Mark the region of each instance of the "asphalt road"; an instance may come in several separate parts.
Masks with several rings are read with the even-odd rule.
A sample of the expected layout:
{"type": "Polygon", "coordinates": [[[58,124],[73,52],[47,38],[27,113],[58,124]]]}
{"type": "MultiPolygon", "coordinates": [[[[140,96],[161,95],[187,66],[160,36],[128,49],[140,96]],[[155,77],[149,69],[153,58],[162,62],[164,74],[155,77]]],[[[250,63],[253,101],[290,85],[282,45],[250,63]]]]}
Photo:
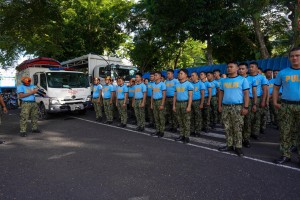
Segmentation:
{"type": "Polygon", "coordinates": [[[25,138],[19,137],[19,122],[18,111],[12,111],[5,118],[0,128],[0,138],[6,140],[5,144],[0,145],[0,172],[0,199],[79,199],[126,199],[137,200],[160,199],[300,199],[300,169],[296,163],[296,155],[293,156],[293,162],[283,166],[272,164],[272,160],[279,156],[278,131],[269,128],[266,134],[259,141],[255,141],[250,149],[244,149],[245,157],[241,158],[231,154],[220,153],[216,150],[218,146],[225,143],[224,132],[220,128],[199,138],[192,138],[191,144],[187,145],[172,140],[176,135],[167,132],[164,139],[149,136],[150,128],[144,133],[137,132],[130,128],[124,129],[109,125],[105,125],[94,121],[94,113],[90,111],[85,116],[75,115],[70,116],[66,115],[55,116],[50,120],[38,122],[43,134],[30,134],[25,138]]]}

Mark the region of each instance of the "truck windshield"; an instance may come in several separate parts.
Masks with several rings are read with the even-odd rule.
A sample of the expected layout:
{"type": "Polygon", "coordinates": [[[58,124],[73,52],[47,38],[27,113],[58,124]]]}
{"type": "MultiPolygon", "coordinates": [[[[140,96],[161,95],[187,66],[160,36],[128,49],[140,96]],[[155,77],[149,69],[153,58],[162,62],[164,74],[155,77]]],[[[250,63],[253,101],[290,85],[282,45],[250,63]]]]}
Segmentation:
{"type": "Polygon", "coordinates": [[[136,74],[136,70],[132,69],[128,69],[120,68],[119,69],[115,69],[113,74],[114,76],[114,78],[121,77],[123,77],[125,81],[130,81],[130,79],[135,77],[136,74]]]}
{"type": "Polygon", "coordinates": [[[47,74],[47,78],[48,86],[52,88],[85,88],[89,87],[88,79],[87,75],[86,75],[82,73],[61,72],[48,72],[47,74]]]}

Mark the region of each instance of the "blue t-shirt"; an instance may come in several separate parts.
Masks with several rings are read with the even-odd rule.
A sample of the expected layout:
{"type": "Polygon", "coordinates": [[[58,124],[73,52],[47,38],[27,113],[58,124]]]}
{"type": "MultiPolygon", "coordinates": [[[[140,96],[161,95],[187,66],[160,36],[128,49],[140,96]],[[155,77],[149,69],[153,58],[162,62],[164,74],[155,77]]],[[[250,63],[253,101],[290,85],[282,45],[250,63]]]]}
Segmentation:
{"type": "Polygon", "coordinates": [[[117,86],[117,91],[116,89],[117,93],[117,99],[121,99],[120,100],[125,98],[125,93],[128,93],[128,87],[127,86],[123,84],[122,86],[117,86]]]}
{"type": "Polygon", "coordinates": [[[269,94],[272,95],[274,86],[275,80],[273,77],[272,79],[268,80],[269,84],[269,94]]]}
{"type": "MultiPolygon", "coordinates": [[[[26,86],[22,84],[23,85],[19,85],[17,88],[17,92],[18,94],[20,93],[27,94],[33,91],[34,88],[35,90],[36,86],[32,85],[26,86]]],[[[35,100],[35,95],[33,94],[31,95],[23,98],[19,98],[23,101],[26,102],[26,101],[30,102],[34,102],[35,100]]]]}
{"type": "Polygon", "coordinates": [[[211,88],[212,87],[210,82],[206,81],[204,82],[203,82],[205,86],[205,97],[208,97],[209,95],[208,87],[209,88],[211,88]]]}
{"type": "Polygon", "coordinates": [[[182,83],[180,82],[179,81],[176,85],[176,100],[179,101],[187,101],[189,98],[189,91],[193,91],[194,89],[193,85],[188,81],[186,81],[182,83]]]}
{"type": "Polygon", "coordinates": [[[144,95],[145,92],[146,94],[147,90],[146,85],[143,83],[139,83],[141,84],[136,84],[134,88],[135,90],[135,96],[134,94],[135,99],[143,99],[144,95]]]}
{"type": "Polygon", "coordinates": [[[128,86],[128,93],[129,91],[128,97],[131,98],[134,96],[134,85],[132,86],[128,86]]]}
{"type": "Polygon", "coordinates": [[[249,84],[246,78],[245,78],[241,76],[236,76],[238,77],[230,78],[230,77],[223,79],[220,86],[220,90],[224,91],[224,95],[222,101],[223,104],[242,104],[244,101],[244,90],[249,90],[249,84]]]}
{"type": "Polygon", "coordinates": [[[219,78],[221,79],[215,79],[215,82],[216,80],[220,89],[220,85],[223,78],[219,78]]]}
{"type": "Polygon", "coordinates": [[[164,82],[158,82],[160,83],[155,83],[152,85],[153,89],[153,99],[162,99],[163,97],[163,91],[166,91],[166,86],[164,82]]]}
{"type": "Polygon", "coordinates": [[[0,89],[0,95],[2,92],[1,87],[0,89]]]}
{"type": "Polygon", "coordinates": [[[110,85],[105,84],[103,87],[102,91],[103,95],[104,100],[105,99],[107,99],[111,98],[111,93],[114,92],[115,92],[114,86],[110,84],[110,85]]]}
{"type": "Polygon", "coordinates": [[[249,84],[249,89],[250,87],[249,92],[249,97],[252,98],[253,98],[253,87],[257,87],[256,80],[255,81],[255,76],[247,76],[246,78],[249,84]]]}
{"type": "Polygon", "coordinates": [[[201,98],[201,90],[204,90],[205,92],[205,86],[203,82],[201,81],[197,81],[199,82],[194,83],[196,82],[192,82],[192,84],[194,88],[193,96],[193,100],[200,100],[201,98]]]}
{"type": "Polygon", "coordinates": [[[150,82],[150,80],[146,86],[147,88],[147,97],[151,97],[152,95],[152,89],[154,82],[150,82]]]}
{"type": "Polygon", "coordinates": [[[285,100],[292,101],[300,101],[300,69],[294,69],[290,67],[280,71],[276,77],[274,85],[283,87],[282,88],[282,94],[281,98],[285,100]]]}
{"type": "Polygon", "coordinates": [[[265,76],[261,75],[262,74],[258,74],[255,76],[251,76],[255,79],[257,87],[257,97],[261,97],[263,93],[263,89],[261,88],[265,85],[268,85],[268,81],[265,76]]]}
{"type": "Polygon", "coordinates": [[[176,84],[179,83],[178,79],[174,79],[168,80],[168,78],[165,82],[167,90],[166,92],[166,96],[169,97],[173,97],[176,89],[176,84]]]}
{"type": "Polygon", "coordinates": [[[217,90],[218,87],[219,89],[219,82],[215,80],[211,81],[213,82],[208,82],[211,84],[212,92],[212,96],[216,96],[217,90]]]}
{"type": "Polygon", "coordinates": [[[99,83],[98,85],[94,85],[93,90],[93,96],[91,97],[95,98],[99,98],[100,91],[102,90],[102,87],[99,83]]]}

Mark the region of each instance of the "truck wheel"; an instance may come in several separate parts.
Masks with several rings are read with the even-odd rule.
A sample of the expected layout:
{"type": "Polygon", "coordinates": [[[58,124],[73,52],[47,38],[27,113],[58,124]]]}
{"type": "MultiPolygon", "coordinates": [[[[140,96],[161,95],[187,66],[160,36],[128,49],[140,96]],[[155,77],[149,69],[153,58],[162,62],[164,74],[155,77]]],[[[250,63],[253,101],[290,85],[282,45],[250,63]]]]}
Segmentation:
{"type": "Polygon", "coordinates": [[[39,119],[41,120],[45,120],[49,119],[49,114],[48,114],[44,104],[42,102],[39,106],[39,119]]]}

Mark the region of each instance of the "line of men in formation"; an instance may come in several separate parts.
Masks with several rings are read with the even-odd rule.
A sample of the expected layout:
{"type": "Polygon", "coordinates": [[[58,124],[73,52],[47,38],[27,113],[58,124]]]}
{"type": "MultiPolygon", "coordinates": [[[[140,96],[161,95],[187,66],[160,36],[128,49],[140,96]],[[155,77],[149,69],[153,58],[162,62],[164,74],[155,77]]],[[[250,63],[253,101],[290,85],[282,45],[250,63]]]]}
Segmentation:
{"type": "MultiPolygon", "coordinates": [[[[178,74],[178,79],[174,79],[174,70],[167,70],[167,79],[163,81],[161,72],[150,73],[150,80],[143,81],[142,74],[136,74],[135,81],[126,86],[123,78],[117,78],[117,86],[113,87],[111,77],[105,78],[105,85],[101,86],[98,78],[94,78],[93,101],[96,113],[96,119],[102,121],[101,99],[103,99],[103,105],[108,124],[113,123],[113,106],[114,102],[118,109],[121,120],[120,127],[126,127],[127,121],[127,102],[129,102],[129,109],[133,108],[137,122],[137,131],[145,131],[145,111],[149,117],[150,125],[155,126],[156,132],[151,134],[160,137],[164,136],[166,120],[170,123],[169,131],[176,132],[179,124],[180,136],[174,140],[189,143],[189,135],[199,136],[201,131],[207,132],[210,128],[214,128],[218,122],[224,124],[226,135],[226,146],[220,147],[218,151],[234,151],[238,156],[243,156],[242,146],[250,148],[250,137],[257,140],[266,128],[267,117],[269,107],[272,122],[280,128],[281,150],[283,155],[274,162],[280,164],[290,161],[293,131],[292,127],[300,116],[300,81],[299,77],[300,69],[300,48],[295,48],[290,53],[291,68],[284,69],[280,72],[267,69],[264,77],[256,61],[249,64],[231,62],[227,63],[227,78],[221,78],[219,70],[205,73],[201,72],[199,77],[197,72],[192,72],[189,78],[187,69],[181,69],[178,74]],[[248,76],[248,67],[251,72],[248,76]]],[[[295,137],[299,149],[299,137],[295,137]]]]}

